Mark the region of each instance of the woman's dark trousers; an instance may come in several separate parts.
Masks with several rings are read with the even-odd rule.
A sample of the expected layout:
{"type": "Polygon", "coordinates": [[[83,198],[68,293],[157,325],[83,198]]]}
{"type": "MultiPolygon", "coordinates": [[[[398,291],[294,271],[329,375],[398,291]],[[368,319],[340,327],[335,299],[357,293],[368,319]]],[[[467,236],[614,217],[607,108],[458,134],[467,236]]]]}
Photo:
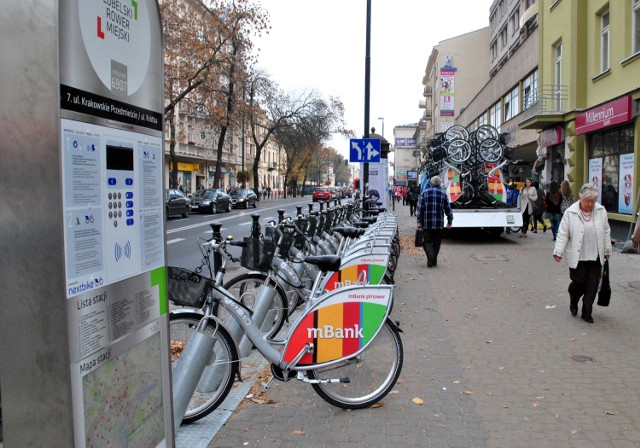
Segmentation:
{"type": "Polygon", "coordinates": [[[583,301],[582,310],[582,318],[591,317],[592,313],[592,307],[596,297],[600,278],[600,274],[602,266],[599,260],[594,261],[580,261],[575,269],[570,269],[570,278],[571,282],[569,285],[568,290],[570,297],[570,309],[577,309],[581,297],[583,301]]]}

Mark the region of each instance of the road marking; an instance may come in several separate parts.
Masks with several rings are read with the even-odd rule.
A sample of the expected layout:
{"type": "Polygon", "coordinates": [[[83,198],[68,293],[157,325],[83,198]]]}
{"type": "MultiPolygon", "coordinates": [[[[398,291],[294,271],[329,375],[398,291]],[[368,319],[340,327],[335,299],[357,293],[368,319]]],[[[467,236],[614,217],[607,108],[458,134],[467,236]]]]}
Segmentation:
{"type": "MultiPolygon", "coordinates": [[[[264,211],[282,208],[284,204],[280,204],[272,207],[260,208],[250,213],[248,212],[242,212],[238,214],[233,215],[222,218],[218,218],[203,222],[173,229],[167,230],[166,234],[170,234],[200,227],[207,226],[212,223],[225,221],[237,218],[239,216],[248,215],[262,211],[264,211]]],[[[289,203],[288,205],[304,204],[308,203],[308,199],[303,201],[289,203]]],[[[250,225],[253,222],[249,222],[250,225]]]]}
{"type": "Polygon", "coordinates": [[[167,245],[183,241],[186,239],[182,238],[174,238],[176,239],[168,240],[166,243],[167,245]]]}

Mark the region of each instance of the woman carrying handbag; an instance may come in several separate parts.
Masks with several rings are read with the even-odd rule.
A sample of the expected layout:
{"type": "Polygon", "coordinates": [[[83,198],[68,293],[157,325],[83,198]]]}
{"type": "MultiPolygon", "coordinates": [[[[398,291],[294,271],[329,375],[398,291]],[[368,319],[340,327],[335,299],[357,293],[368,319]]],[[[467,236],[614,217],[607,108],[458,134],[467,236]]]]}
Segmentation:
{"type": "Polygon", "coordinates": [[[535,203],[538,197],[536,189],[532,185],[532,180],[527,178],[518,196],[518,207],[522,214],[523,223],[519,237],[527,237],[527,230],[529,226],[530,218],[533,214],[536,208],[535,203]]]}

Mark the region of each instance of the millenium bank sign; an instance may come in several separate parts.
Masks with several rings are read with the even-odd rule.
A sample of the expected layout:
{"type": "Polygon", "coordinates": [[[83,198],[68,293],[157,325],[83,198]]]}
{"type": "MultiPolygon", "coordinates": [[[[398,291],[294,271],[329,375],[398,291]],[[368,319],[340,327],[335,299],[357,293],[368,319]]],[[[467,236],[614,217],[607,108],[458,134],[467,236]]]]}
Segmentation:
{"type": "Polygon", "coordinates": [[[59,39],[60,143],[64,227],[65,275],[75,447],[126,446],[155,447],[173,446],[168,350],[164,230],[163,161],[163,87],[162,28],[156,0],[60,0],[59,5],[59,39]]]}
{"type": "Polygon", "coordinates": [[[632,96],[626,96],[593,108],[576,116],[576,135],[579,135],[599,130],[611,126],[629,121],[632,117],[632,96]]]}

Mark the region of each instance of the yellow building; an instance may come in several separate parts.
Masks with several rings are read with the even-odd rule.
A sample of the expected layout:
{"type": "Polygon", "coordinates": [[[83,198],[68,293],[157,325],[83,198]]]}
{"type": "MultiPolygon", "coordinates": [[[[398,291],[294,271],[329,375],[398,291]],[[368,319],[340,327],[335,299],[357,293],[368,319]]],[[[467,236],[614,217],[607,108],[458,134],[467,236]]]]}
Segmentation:
{"type": "Polygon", "coordinates": [[[564,160],[563,173],[550,173],[555,180],[569,179],[575,196],[582,183],[595,182],[600,190],[600,202],[608,209],[614,239],[626,239],[631,223],[635,221],[640,193],[639,188],[640,125],[637,118],[638,102],[640,98],[640,0],[539,0],[539,85],[536,108],[518,125],[525,129],[537,129],[541,131],[540,144],[556,159],[564,160]]]}

